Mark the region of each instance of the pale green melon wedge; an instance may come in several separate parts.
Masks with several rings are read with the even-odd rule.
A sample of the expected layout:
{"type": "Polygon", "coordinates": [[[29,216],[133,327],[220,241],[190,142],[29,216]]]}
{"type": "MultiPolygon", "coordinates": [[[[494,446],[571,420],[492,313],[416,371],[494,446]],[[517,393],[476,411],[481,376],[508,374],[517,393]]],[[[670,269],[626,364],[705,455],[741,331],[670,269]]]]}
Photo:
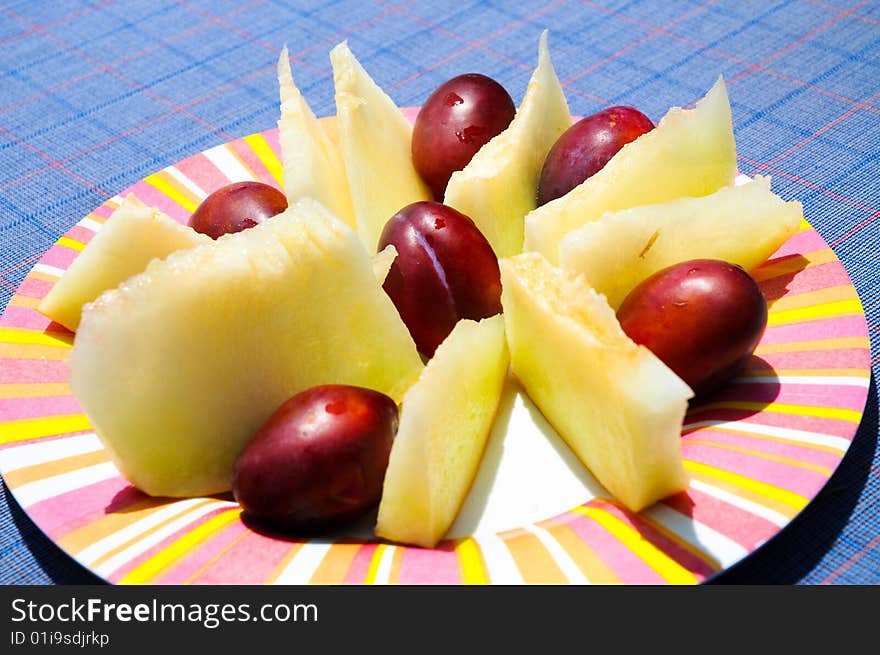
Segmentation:
{"type": "Polygon", "coordinates": [[[211,494],[229,490],[234,459],[256,430],[281,403],[299,391],[323,383],[351,384],[377,389],[399,401],[424,367],[410,335],[375,276],[371,258],[353,231],[314,200],[304,199],[270,221],[152,263],[148,268],[86,306],[69,360],[72,389],[121,473],[147,494],[178,497],[211,494]]]}
{"type": "Polygon", "coordinates": [[[330,54],[334,76],[338,136],[356,219],[358,233],[370,252],[376,252],[382,230],[389,219],[403,207],[416,201],[432,199],[432,194],[413,167],[411,152],[412,126],[392,100],[375,82],[356,59],[345,42],[334,47],[330,54]]]}
{"type": "Polygon", "coordinates": [[[698,258],[720,259],[737,264],[750,271],[762,263],[797,231],[803,218],[802,205],[797,201],[784,201],[770,190],[770,178],[760,176],[741,185],[729,186],[707,196],[682,198],[664,203],[643,206],[604,214],[601,218],[567,234],[559,246],[560,267],[584,274],[593,289],[605,295],[611,307],[616,310],[633,288],[652,274],[675,263],[698,258]]]}
{"type": "Polygon", "coordinates": [[[278,122],[282,159],[284,190],[290,204],[304,197],[311,197],[321,202],[333,213],[355,229],[356,223],[343,161],[338,147],[326,130],[326,122],[317,118],[295,84],[290,65],[288,50],[284,47],[278,62],[278,77],[281,101],[281,115],[278,122]]]}
{"type": "Polygon", "coordinates": [[[131,276],[144,270],[153,259],[165,257],[176,251],[212,241],[209,237],[179,223],[157,209],[147,207],[130,194],[113,213],[39,304],[38,311],[75,332],[78,328],[83,305],[97,298],[103,291],[113,288],[131,276]]]}
{"type": "Polygon", "coordinates": [[[608,493],[629,509],[636,512],[671,494],[685,489],[688,483],[680,448],[680,432],[692,390],[646,348],[636,345],[623,332],[606,300],[586,284],[584,277],[552,266],[540,253],[525,253],[501,260],[502,297],[512,372],[548,421],[608,493]]]}
{"type": "Polygon", "coordinates": [[[525,216],[536,207],[536,197],[541,170],[548,152],[559,137],[572,124],[564,92],[554,70],[547,45],[546,30],[540,37],[537,66],[532,75],[522,102],[508,128],[483,146],[463,169],[452,174],[444,196],[444,203],[469,216],[481,230],[499,257],[520,253],[522,249],[525,216]]]}
{"type": "Polygon", "coordinates": [[[478,322],[466,319],[459,322],[437,350],[417,381],[404,396],[399,427],[391,452],[375,529],[376,535],[392,541],[432,547],[441,540],[453,523],[477,474],[500,400],[509,360],[505,339],[503,317],[497,315],[478,322]]]}
{"type": "Polygon", "coordinates": [[[624,146],[600,171],[566,194],[530,212],[525,219],[524,251],[539,251],[552,263],[558,263],[558,245],[565,234],[587,223],[598,219],[605,212],[668,201],[679,197],[707,195],[734,182],[736,171],[736,154],[729,102],[724,81],[720,79],[693,109],[671,108],[661,120],[656,128],[624,146]]]}

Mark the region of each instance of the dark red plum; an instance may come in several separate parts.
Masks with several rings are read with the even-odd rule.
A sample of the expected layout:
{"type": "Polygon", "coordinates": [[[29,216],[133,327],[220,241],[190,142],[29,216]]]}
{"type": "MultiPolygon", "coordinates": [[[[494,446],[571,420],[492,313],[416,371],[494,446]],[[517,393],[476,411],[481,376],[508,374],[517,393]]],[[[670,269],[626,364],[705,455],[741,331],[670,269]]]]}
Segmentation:
{"type": "Polygon", "coordinates": [[[298,393],[282,404],[261,427],[237,458],[233,469],[232,487],[235,499],[242,505],[245,516],[268,527],[286,530],[309,530],[357,518],[377,503],[380,497],[392,443],[398,427],[398,408],[393,399],[377,391],[348,385],[321,385],[298,393]]]}
{"type": "Polygon", "coordinates": [[[613,106],[581,119],[563,133],[557,140],[546,157],[540,177],[537,200],[539,206],[564,195],[603,168],[607,163],[623,146],[653,129],[654,125],[648,117],[634,108],[626,106],[613,106]]]}
{"type": "Polygon", "coordinates": [[[436,200],[442,201],[449,179],[454,171],[463,169],[481,147],[495,136],[506,129],[514,117],[516,110],[513,100],[503,86],[491,78],[481,74],[469,73],[452,78],[437,88],[424,103],[415,121],[412,136],[412,158],[416,170],[432,191],[436,200]]]}
{"type": "Polygon", "coordinates": [[[202,201],[190,218],[189,225],[195,230],[216,239],[223,234],[238,232],[258,224],[284,211],[288,205],[286,196],[276,188],[264,183],[253,181],[244,181],[227,185],[213,192],[202,201]]]}
{"type": "Polygon", "coordinates": [[[398,253],[390,269],[383,286],[410,332],[420,353],[429,358],[461,318],[477,320],[501,313],[501,285],[498,261],[490,244],[469,217],[441,203],[430,201],[420,201],[403,208],[388,221],[380,237],[379,250],[393,244],[398,253]]]}
{"type": "Polygon", "coordinates": [[[740,266],[719,260],[697,259],[676,264],[657,272],[635,287],[620,306],[617,315],[624,332],[634,341],[648,348],[692,388],[696,398],[704,397],[721,387],[739,372],[753,353],[767,326],[767,306],[765,298],[755,280],[740,266]]]}

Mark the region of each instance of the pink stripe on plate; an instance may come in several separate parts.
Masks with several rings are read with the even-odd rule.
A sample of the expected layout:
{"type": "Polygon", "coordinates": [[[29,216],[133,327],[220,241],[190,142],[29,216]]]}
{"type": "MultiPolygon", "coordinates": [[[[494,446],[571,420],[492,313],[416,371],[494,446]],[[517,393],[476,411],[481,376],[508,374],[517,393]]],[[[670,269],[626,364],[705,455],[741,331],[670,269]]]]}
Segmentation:
{"type": "Polygon", "coordinates": [[[344,580],[344,584],[362,584],[365,582],[373,556],[378,545],[374,543],[367,543],[360,548],[353,559],[351,567],[344,580]]]}
{"type": "Polygon", "coordinates": [[[254,152],[252,148],[241,138],[230,143],[229,146],[245,163],[248,168],[253,172],[256,179],[281,190],[273,175],[262,161],[254,152]]]}
{"type": "Polygon", "coordinates": [[[682,456],[686,459],[705,464],[755,480],[791,491],[810,499],[827,480],[828,476],[822,473],[785,463],[709,445],[700,444],[686,439],[682,441],[682,456]]]}
{"type": "MultiPolygon", "coordinates": [[[[202,568],[209,569],[217,562],[211,560],[219,560],[226,565],[230,564],[223,555],[223,551],[249,530],[241,521],[235,521],[224,528],[207,541],[195,548],[175,565],[156,580],[156,584],[176,584],[195,583],[191,578],[204,575],[202,568]]],[[[235,562],[230,562],[234,566],[235,562]]]]}
{"type": "Polygon", "coordinates": [[[35,503],[27,508],[27,513],[36,524],[53,539],[57,540],[71,531],[93,522],[102,516],[113,501],[114,497],[132,486],[120,475],[35,503]]]}
{"type": "Polygon", "coordinates": [[[559,517],[560,521],[571,529],[598,554],[603,561],[618,577],[625,584],[665,584],[665,580],[646,563],[593,519],[583,515],[574,513],[568,513],[559,517]]]}
{"type": "Polygon", "coordinates": [[[34,298],[43,298],[51,289],[54,285],[54,282],[44,280],[31,276],[27,276],[22,282],[16,292],[17,294],[34,298]]]}
{"type": "Polygon", "coordinates": [[[68,231],[65,236],[81,242],[87,244],[92,240],[96,233],[95,231],[75,224],[68,231]]]}
{"type": "Polygon", "coordinates": [[[79,251],[60,245],[54,245],[40,258],[40,263],[66,270],[77,256],[79,255],[79,251]]]}
{"type": "Polygon", "coordinates": [[[842,316],[813,321],[773,326],[768,326],[761,340],[761,344],[795,343],[805,341],[846,337],[863,337],[867,335],[866,323],[863,316],[842,316]]]}
{"type": "Polygon", "coordinates": [[[177,164],[176,167],[198,187],[207,194],[216,190],[229,183],[229,178],[217,168],[211,160],[201,152],[177,164]]]}
{"type": "Polygon", "coordinates": [[[294,541],[268,536],[249,530],[243,522],[237,520],[236,524],[241,525],[246,533],[244,537],[236,543],[215,562],[191,582],[194,584],[258,584],[265,583],[297,545],[294,541]]]}
{"type": "Polygon", "coordinates": [[[830,369],[839,368],[844,369],[855,368],[859,369],[866,368],[869,358],[869,350],[860,348],[846,349],[798,352],[763,353],[759,357],[776,369],[830,369]]]}
{"type": "Polygon", "coordinates": [[[277,127],[268,130],[262,133],[263,136],[278,158],[281,162],[281,154],[280,137],[278,128],[277,127]]]}
{"type": "Polygon", "coordinates": [[[778,441],[771,438],[723,431],[711,428],[701,428],[683,435],[683,440],[688,441],[703,440],[743,449],[755,450],[768,455],[782,457],[801,462],[826,467],[833,471],[840,461],[841,457],[839,453],[826,451],[789,441],[778,441]]]}
{"type": "Polygon", "coordinates": [[[145,204],[151,207],[155,207],[164,212],[179,222],[184,223],[188,222],[190,215],[189,211],[148,183],[144,181],[140,181],[131,187],[131,191],[145,204]]]}
{"type": "Polygon", "coordinates": [[[65,382],[69,380],[69,370],[64,360],[3,359],[0,368],[0,384],[46,382],[65,382]]]}
{"type": "Polygon", "coordinates": [[[52,321],[32,308],[13,306],[7,306],[0,318],[0,326],[7,327],[17,327],[25,329],[42,331],[48,328],[52,331],[72,334],[60,325],[52,321]]]}
{"type": "Polygon", "coordinates": [[[824,249],[829,246],[814,229],[809,229],[794,235],[780,247],[770,260],[786,256],[799,254],[801,255],[815,251],[824,249]]]}
{"type": "Polygon", "coordinates": [[[452,543],[446,542],[431,550],[416,548],[405,548],[403,551],[398,580],[399,584],[437,584],[442,585],[463,583],[460,565],[452,543]]]}
{"type": "Polygon", "coordinates": [[[709,420],[734,421],[738,423],[737,427],[747,431],[751,425],[762,425],[800,430],[839,437],[851,441],[857,426],[852,422],[839,419],[833,419],[777,412],[764,411],[759,413],[754,410],[726,409],[711,409],[711,410],[689,412],[686,418],[686,423],[700,422],[709,420]]]}
{"type": "Polygon", "coordinates": [[[750,551],[756,548],[779,531],[779,527],[770,521],[736,506],[692,488],[685,493],[677,494],[661,501],[665,505],[694,520],[726,536],[750,551]]]}
{"type": "Polygon", "coordinates": [[[835,286],[850,286],[851,281],[846,271],[839,262],[830,262],[818,266],[807,268],[798,272],[793,276],[786,275],[759,282],[759,286],[769,303],[786,295],[803,293],[835,286]]]}
{"type": "Polygon", "coordinates": [[[78,414],[82,413],[82,408],[74,396],[70,395],[59,396],[16,398],[0,398],[0,420],[14,420],[78,414]]]}
{"type": "Polygon", "coordinates": [[[834,387],[830,385],[776,384],[772,383],[752,384],[728,384],[709,400],[708,403],[722,401],[773,402],[778,403],[849,409],[861,412],[864,408],[867,389],[859,386],[846,386],[834,387]],[[834,388],[833,397],[829,397],[829,388],[834,388]]]}

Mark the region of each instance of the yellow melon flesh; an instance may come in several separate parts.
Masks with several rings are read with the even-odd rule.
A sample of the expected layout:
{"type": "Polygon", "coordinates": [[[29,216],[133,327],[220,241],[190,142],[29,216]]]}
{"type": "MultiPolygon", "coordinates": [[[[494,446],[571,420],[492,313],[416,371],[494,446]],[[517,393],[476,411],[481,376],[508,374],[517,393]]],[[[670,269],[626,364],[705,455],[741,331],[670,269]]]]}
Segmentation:
{"type": "Polygon", "coordinates": [[[623,332],[606,300],[587,285],[583,277],[552,266],[540,253],[526,253],[501,260],[502,298],[512,371],[541,412],[590,472],[621,504],[636,512],[671,494],[685,489],[688,483],[680,451],[680,431],[692,390],[646,348],[636,345],[623,332]]]}
{"type": "Polygon", "coordinates": [[[566,194],[530,212],[525,219],[524,251],[539,251],[552,263],[558,263],[558,245],[565,234],[589,222],[599,219],[604,212],[663,202],[683,196],[699,196],[706,195],[734,182],[736,171],[736,156],[729,101],[723,80],[719,79],[709,92],[691,109],[671,108],[654,129],[625,145],[600,171],[566,194]]]}
{"type": "Polygon", "coordinates": [[[38,306],[38,311],[74,332],[78,329],[83,305],[94,300],[105,290],[113,288],[131,276],[144,270],[153,259],[166,257],[173,252],[209,242],[211,238],[177,222],[157,209],[145,206],[133,196],[128,196],[104,224],[38,306]]]}
{"type": "Polygon", "coordinates": [[[509,360],[505,341],[503,317],[498,315],[481,321],[461,320],[438,348],[417,381],[404,396],[399,427],[391,452],[375,529],[376,535],[392,541],[431,547],[441,540],[453,523],[477,474],[500,400],[509,360]]]}
{"type": "Polygon", "coordinates": [[[538,184],[544,159],[556,140],[571,124],[569,110],[564,93],[554,70],[547,45],[546,30],[540,38],[538,64],[531,77],[522,103],[508,128],[483,146],[463,169],[452,174],[444,196],[444,203],[469,216],[481,230],[499,257],[515,254],[522,250],[525,215],[535,208],[538,184]]]}
{"type": "Polygon", "coordinates": [[[352,54],[345,42],[333,48],[330,55],[334,76],[338,136],[356,220],[358,233],[369,251],[375,253],[382,230],[389,219],[403,207],[413,202],[432,199],[431,193],[414,168],[411,155],[412,126],[390,97],[382,91],[352,54]]]}
{"type": "Polygon", "coordinates": [[[689,197],[605,214],[601,218],[567,234],[559,244],[559,262],[561,267],[583,274],[594,289],[605,295],[611,307],[616,310],[633,288],[652,274],[670,265],[691,259],[708,258],[725,260],[751,270],[761,264],[797,231],[803,217],[801,203],[796,201],[785,202],[770,190],[770,178],[759,176],[741,185],[729,186],[707,196],[693,198],[689,197]]]}
{"type": "Polygon", "coordinates": [[[423,368],[411,336],[375,277],[371,259],[353,231],[314,200],[304,199],[270,221],[152,263],[148,268],[86,306],[69,361],[73,391],[118,468],[129,481],[148,494],[179,497],[211,494],[229,490],[233,461],[254,432],[282,402],[301,390],[323,383],[351,384],[377,389],[398,401],[423,368]]]}
{"type": "Polygon", "coordinates": [[[284,190],[290,204],[304,197],[311,197],[325,205],[331,212],[355,229],[356,224],[343,161],[337,145],[326,130],[327,122],[319,120],[314,114],[294,82],[287,48],[284,47],[278,62],[278,77],[281,100],[281,115],[278,122],[282,159],[284,190]]]}

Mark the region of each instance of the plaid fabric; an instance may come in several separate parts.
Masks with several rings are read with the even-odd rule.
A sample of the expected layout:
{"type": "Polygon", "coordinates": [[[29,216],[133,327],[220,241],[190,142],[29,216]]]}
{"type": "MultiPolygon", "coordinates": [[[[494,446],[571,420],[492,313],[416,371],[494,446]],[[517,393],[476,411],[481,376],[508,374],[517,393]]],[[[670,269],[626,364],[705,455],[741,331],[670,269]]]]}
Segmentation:
{"type": "MultiPolygon", "coordinates": [[[[875,380],[878,374],[880,175],[880,4],[866,0],[676,0],[543,0],[539,2],[319,1],[67,0],[50,3],[21,0],[0,5],[0,304],[2,308],[41,254],[78,219],[110,197],[157,169],[227,140],[273,127],[279,117],[275,66],[280,47],[289,45],[298,84],[319,116],[335,112],[328,49],[345,38],[362,63],[400,106],[419,105],[437,85],[459,72],[480,71],[497,79],[520,99],[534,64],[538,34],[549,27],[551,52],[574,114],[587,114],[610,104],[632,104],[658,120],[670,105],[687,105],[703,94],[721,73],[728,80],[741,169],[748,174],[769,173],[780,196],[803,200],[806,215],[846,266],[862,299],[869,323],[875,380]]],[[[877,390],[873,382],[865,417],[851,450],[821,495],[785,531],[715,581],[727,583],[880,584],[880,547],[877,390]]],[[[0,582],[33,584],[87,582],[95,580],[47,540],[3,490],[0,506],[0,582]]]]}

